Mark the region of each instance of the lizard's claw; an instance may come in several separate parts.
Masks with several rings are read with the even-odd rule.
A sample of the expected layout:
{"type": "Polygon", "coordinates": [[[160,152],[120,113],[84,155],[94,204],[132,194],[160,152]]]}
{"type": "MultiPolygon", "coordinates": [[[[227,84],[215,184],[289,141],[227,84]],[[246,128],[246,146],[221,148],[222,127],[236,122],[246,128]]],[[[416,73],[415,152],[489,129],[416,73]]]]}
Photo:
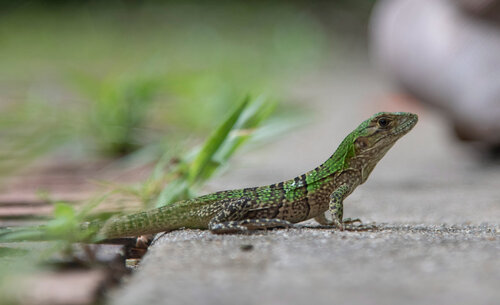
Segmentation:
{"type": "Polygon", "coordinates": [[[339,221],[336,221],[334,218],[333,223],[334,227],[340,231],[344,231],[345,227],[345,224],[343,222],[339,221]]]}

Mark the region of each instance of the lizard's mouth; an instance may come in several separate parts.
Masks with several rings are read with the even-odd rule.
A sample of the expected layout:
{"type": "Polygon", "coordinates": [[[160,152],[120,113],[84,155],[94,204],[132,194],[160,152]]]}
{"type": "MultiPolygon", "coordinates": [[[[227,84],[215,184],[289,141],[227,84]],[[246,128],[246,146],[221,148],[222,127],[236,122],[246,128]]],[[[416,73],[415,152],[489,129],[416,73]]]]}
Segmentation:
{"type": "Polygon", "coordinates": [[[404,122],[397,127],[395,129],[392,135],[403,135],[407,133],[415,126],[418,121],[418,116],[415,114],[410,114],[404,122]]]}

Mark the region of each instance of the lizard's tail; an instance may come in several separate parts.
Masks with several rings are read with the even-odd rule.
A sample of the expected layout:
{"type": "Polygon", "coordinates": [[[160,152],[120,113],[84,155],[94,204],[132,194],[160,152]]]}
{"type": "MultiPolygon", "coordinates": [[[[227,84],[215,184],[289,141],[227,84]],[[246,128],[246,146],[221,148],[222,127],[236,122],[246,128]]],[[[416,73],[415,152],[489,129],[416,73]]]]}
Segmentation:
{"type": "Polygon", "coordinates": [[[155,209],[134,214],[112,218],[105,223],[99,231],[98,235],[98,239],[108,239],[148,234],[152,234],[160,232],[169,231],[183,227],[186,228],[198,228],[202,229],[207,227],[208,220],[194,216],[193,213],[203,203],[196,200],[187,200],[170,205],[155,209]]]}
{"type": "Polygon", "coordinates": [[[150,211],[133,214],[115,217],[113,217],[107,221],[103,224],[99,224],[100,226],[97,236],[98,240],[106,239],[110,239],[124,237],[136,236],[146,234],[155,233],[162,230],[154,226],[154,222],[149,217],[150,211]]]}

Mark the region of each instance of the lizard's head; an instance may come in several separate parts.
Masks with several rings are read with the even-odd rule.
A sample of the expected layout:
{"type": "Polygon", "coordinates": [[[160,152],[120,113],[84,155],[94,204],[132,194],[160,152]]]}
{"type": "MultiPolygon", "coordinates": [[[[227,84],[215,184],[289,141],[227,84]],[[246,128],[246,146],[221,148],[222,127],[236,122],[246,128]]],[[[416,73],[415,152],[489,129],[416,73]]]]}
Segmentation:
{"type": "Polygon", "coordinates": [[[418,120],[417,115],[411,113],[397,112],[382,112],[374,115],[362,123],[344,139],[333,155],[318,168],[306,174],[306,178],[310,181],[316,181],[330,175],[336,175],[343,170],[350,169],[359,169],[361,172],[361,184],[365,181],[377,163],[393,145],[397,140],[407,133],[414,127],[418,120]]]}
{"type": "Polygon", "coordinates": [[[400,138],[407,133],[414,127],[418,120],[418,116],[415,114],[403,112],[381,112],[374,115],[359,126],[355,132],[356,136],[354,140],[354,146],[357,154],[363,154],[380,155],[375,159],[380,159],[391,146],[400,138]]]}

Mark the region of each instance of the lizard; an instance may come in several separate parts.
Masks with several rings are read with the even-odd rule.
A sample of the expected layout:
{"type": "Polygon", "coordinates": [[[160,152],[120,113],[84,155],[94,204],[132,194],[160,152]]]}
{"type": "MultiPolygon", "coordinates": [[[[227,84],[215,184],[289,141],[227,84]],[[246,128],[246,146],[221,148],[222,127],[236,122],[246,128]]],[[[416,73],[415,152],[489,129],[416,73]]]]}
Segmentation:
{"type": "MultiPolygon", "coordinates": [[[[313,170],[289,180],[265,186],[254,187],[216,192],[191,199],[181,201],[155,209],[109,219],[106,223],[98,225],[97,236],[99,240],[151,234],[184,228],[195,229],[208,229],[214,233],[240,233],[253,230],[291,227],[295,224],[313,218],[322,225],[327,225],[339,230],[352,229],[351,224],[362,221],[358,219],[343,218],[343,200],[354,191],[357,186],[364,183],[378,162],[396,142],[416,125],[419,117],[415,114],[404,112],[380,112],[364,121],[344,139],[331,157],[313,170]],[[331,214],[331,221],[325,215],[327,211],[331,214]]],[[[356,225],[357,229],[363,225],[356,225]]]]}

